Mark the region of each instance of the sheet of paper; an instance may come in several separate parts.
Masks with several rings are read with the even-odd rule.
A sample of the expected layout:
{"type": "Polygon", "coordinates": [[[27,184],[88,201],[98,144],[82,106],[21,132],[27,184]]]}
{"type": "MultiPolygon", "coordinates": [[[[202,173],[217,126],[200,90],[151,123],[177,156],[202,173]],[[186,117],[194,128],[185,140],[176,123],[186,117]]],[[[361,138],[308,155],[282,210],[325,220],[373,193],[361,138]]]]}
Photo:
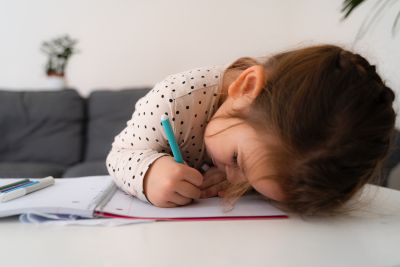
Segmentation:
{"type": "Polygon", "coordinates": [[[177,218],[221,218],[244,217],[286,217],[285,213],[279,210],[266,201],[264,198],[257,194],[252,194],[244,196],[237,202],[232,210],[227,211],[228,206],[224,206],[221,201],[221,198],[211,198],[198,200],[189,205],[175,208],[159,208],[143,202],[127,194],[118,189],[114,195],[107,204],[103,207],[102,212],[123,216],[142,218],[172,219],[177,218]]]}
{"type": "MultiPolygon", "coordinates": [[[[42,213],[67,214],[78,215],[82,217],[92,217],[94,208],[93,203],[99,195],[101,195],[112,183],[111,176],[90,176],[92,177],[68,178],[61,178],[56,180],[54,185],[10,201],[0,203],[0,217],[4,217],[18,214],[34,212],[42,213]]],[[[13,181],[17,181],[19,179],[0,179],[0,186],[13,181]]]]}

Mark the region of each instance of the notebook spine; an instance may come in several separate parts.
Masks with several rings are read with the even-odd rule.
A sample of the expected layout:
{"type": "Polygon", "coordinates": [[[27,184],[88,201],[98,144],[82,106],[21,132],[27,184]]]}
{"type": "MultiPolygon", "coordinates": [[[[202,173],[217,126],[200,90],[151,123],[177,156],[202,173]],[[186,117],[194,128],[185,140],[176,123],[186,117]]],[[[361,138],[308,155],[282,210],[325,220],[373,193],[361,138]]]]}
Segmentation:
{"type": "Polygon", "coordinates": [[[89,205],[89,210],[93,211],[93,214],[95,214],[96,210],[100,207],[102,208],[110,199],[114,194],[117,188],[113,181],[112,180],[105,190],[100,192],[93,200],[89,205]]]}

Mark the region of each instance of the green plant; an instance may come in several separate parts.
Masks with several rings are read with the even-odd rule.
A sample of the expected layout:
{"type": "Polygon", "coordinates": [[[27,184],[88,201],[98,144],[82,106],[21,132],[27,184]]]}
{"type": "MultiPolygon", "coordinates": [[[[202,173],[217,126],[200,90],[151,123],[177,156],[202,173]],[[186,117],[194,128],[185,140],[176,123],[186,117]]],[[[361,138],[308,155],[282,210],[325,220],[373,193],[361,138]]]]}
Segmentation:
{"type": "Polygon", "coordinates": [[[77,50],[74,48],[77,42],[77,39],[72,39],[67,35],[61,37],[53,39],[52,40],[43,42],[41,47],[41,51],[48,55],[48,60],[45,67],[46,73],[48,75],[64,76],[66,67],[69,59],[73,54],[77,53],[77,50]]]}
{"type": "MultiPolygon", "coordinates": [[[[357,40],[361,39],[372,25],[372,24],[376,23],[383,11],[388,9],[392,7],[395,3],[399,3],[399,0],[377,0],[374,6],[369,13],[362,23],[357,34],[356,39],[357,40]]],[[[345,19],[358,7],[362,4],[366,2],[366,0],[344,0],[341,11],[344,15],[343,19],[345,19]]],[[[393,36],[395,35],[399,21],[400,17],[400,9],[396,15],[393,23],[391,31],[393,36]]]]}

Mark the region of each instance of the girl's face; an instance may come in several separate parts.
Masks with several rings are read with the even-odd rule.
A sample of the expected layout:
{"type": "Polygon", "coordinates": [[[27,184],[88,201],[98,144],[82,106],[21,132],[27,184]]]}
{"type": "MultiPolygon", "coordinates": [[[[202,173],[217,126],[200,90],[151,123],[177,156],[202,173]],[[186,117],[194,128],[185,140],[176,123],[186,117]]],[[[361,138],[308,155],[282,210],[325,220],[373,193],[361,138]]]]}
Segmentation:
{"type": "Polygon", "coordinates": [[[265,144],[259,139],[257,134],[254,129],[239,119],[230,119],[218,118],[209,122],[205,130],[205,144],[208,155],[212,159],[215,166],[226,174],[228,181],[232,183],[247,181],[256,190],[267,197],[278,201],[283,199],[283,196],[278,185],[275,181],[268,179],[256,179],[260,177],[273,174],[273,168],[266,163],[257,161],[268,151],[260,152],[260,148],[264,148],[265,144]],[[230,128],[227,128],[238,123],[239,124],[230,128]],[[215,136],[208,136],[213,134],[218,132],[215,136]]]}
{"type": "Polygon", "coordinates": [[[247,181],[257,191],[267,197],[278,201],[283,200],[284,196],[277,182],[271,179],[257,179],[261,177],[275,174],[272,166],[264,159],[268,152],[265,143],[276,141],[271,137],[261,140],[255,130],[243,121],[236,118],[229,118],[230,113],[238,111],[246,113],[252,102],[259,95],[263,88],[267,79],[264,66],[256,65],[230,77],[224,77],[224,83],[221,90],[227,96],[225,99],[221,98],[219,107],[206,127],[204,140],[207,152],[217,168],[226,173],[228,181],[233,183],[247,181]]]}

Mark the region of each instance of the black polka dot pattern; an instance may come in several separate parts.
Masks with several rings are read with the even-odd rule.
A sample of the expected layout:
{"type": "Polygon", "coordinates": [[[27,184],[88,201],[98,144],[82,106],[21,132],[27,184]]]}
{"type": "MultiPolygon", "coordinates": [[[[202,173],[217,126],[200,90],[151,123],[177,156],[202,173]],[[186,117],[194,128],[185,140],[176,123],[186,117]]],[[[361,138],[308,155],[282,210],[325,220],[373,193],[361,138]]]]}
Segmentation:
{"type": "Polygon", "coordinates": [[[172,155],[171,151],[160,121],[161,114],[168,115],[183,156],[188,165],[199,169],[205,157],[204,142],[204,130],[209,120],[218,108],[219,96],[223,67],[195,69],[169,76],[158,84],[136,103],[134,112],[125,129],[116,136],[112,145],[112,149],[107,157],[106,166],[117,185],[128,194],[133,195],[144,201],[148,201],[143,192],[143,180],[152,163],[160,157],[166,154],[172,155]]]}

